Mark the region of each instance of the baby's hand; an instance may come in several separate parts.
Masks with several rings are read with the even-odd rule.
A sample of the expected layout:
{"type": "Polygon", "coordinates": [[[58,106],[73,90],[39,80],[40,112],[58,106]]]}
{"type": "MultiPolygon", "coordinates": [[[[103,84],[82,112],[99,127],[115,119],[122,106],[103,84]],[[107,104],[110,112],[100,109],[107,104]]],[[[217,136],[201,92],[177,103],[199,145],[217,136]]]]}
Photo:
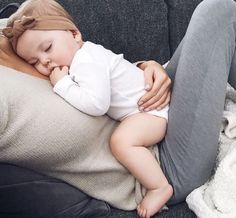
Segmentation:
{"type": "Polygon", "coordinates": [[[56,83],[66,75],[68,75],[69,69],[67,66],[63,66],[61,70],[60,67],[55,67],[52,71],[49,77],[52,85],[55,86],[56,83]]]}

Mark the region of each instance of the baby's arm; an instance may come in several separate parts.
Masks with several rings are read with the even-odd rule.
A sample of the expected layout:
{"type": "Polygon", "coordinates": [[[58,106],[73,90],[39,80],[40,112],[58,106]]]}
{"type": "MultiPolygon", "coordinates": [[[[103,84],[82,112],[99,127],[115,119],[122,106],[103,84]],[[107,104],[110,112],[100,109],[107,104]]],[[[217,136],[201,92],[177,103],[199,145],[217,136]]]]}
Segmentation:
{"type": "MultiPolygon", "coordinates": [[[[110,105],[110,81],[109,72],[107,68],[101,65],[97,64],[90,64],[84,63],[86,64],[80,64],[77,75],[75,72],[72,76],[63,74],[64,73],[60,71],[58,75],[64,75],[57,82],[56,80],[53,90],[59,95],[72,105],[81,111],[90,115],[95,116],[99,116],[103,115],[107,112],[110,105]]],[[[54,83],[51,78],[52,85],[54,83]]]]}

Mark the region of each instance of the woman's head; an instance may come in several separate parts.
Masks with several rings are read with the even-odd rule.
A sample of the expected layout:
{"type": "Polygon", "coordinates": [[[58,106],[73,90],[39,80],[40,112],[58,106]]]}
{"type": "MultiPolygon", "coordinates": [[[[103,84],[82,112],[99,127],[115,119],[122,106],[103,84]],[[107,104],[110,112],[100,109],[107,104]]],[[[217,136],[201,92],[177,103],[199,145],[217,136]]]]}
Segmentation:
{"type": "MultiPolygon", "coordinates": [[[[14,51],[20,56],[27,61],[33,59],[37,59],[37,63],[42,64],[44,61],[41,63],[42,57],[41,53],[39,54],[39,48],[41,52],[43,52],[42,48],[44,48],[46,43],[52,43],[51,47],[48,51],[52,48],[58,48],[53,45],[58,42],[59,38],[64,42],[63,46],[65,50],[67,45],[68,47],[67,51],[71,45],[75,46],[75,44],[64,41],[67,39],[72,37],[78,41],[79,37],[82,41],[81,35],[78,29],[73,22],[72,18],[60,4],[53,0],[26,0],[20,7],[9,19],[6,27],[3,31],[4,35],[8,38],[12,45],[14,51]],[[53,35],[51,31],[55,31],[57,33],[53,39],[53,35]],[[40,47],[36,48],[36,43],[40,47]],[[60,37],[55,37],[59,35],[60,37]]],[[[46,74],[45,69],[47,71],[44,66],[38,69],[39,65],[34,65],[41,73],[46,74]],[[43,72],[39,69],[43,68],[43,72]]],[[[60,55],[66,54],[66,51],[60,55]]]]}

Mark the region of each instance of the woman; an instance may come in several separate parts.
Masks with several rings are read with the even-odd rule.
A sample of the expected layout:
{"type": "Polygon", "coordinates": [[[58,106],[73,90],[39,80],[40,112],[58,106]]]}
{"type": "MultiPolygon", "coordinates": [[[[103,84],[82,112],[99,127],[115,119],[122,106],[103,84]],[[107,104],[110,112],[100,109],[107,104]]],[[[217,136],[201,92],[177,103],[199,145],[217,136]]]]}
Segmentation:
{"type": "MultiPolygon", "coordinates": [[[[174,204],[183,201],[192,190],[201,185],[209,178],[214,167],[217,150],[218,137],[220,129],[220,124],[224,103],[225,93],[227,81],[235,88],[236,84],[235,66],[236,62],[234,54],[235,48],[235,39],[236,3],[231,0],[206,0],[198,6],[193,15],[185,36],[169,63],[166,69],[170,77],[174,82],[171,102],[169,114],[169,120],[167,134],[163,142],[159,144],[160,160],[162,169],[174,189],[174,194],[168,204],[174,204]]],[[[145,67],[145,62],[141,67],[145,67]]]]}

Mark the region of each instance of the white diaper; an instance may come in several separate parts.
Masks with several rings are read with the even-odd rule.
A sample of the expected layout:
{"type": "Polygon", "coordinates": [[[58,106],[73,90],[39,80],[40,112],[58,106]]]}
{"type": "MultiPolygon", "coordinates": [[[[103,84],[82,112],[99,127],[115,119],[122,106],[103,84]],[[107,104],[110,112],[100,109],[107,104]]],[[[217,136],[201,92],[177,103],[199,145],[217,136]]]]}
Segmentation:
{"type": "Polygon", "coordinates": [[[146,113],[154,115],[160,117],[165,118],[168,122],[168,117],[169,105],[165,106],[163,109],[159,110],[153,110],[146,112],[142,112],[139,110],[138,109],[128,114],[122,118],[122,120],[128,117],[129,116],[130,116],[137,113],[146,113]]]}

